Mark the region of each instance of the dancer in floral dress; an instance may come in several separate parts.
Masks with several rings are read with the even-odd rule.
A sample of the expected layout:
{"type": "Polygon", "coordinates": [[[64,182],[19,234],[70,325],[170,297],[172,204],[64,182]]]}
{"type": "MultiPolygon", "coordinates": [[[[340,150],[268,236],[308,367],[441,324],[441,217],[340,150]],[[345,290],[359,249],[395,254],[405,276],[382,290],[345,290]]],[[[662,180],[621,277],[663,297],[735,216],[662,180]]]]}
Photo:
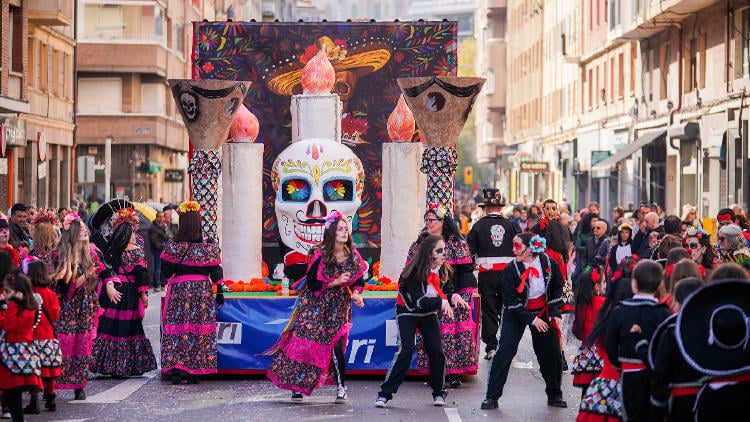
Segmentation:
{"type": "Polygon", "coordinates": [[[85,400],[86,372],[92,362],[92,347],[97,328],[97,312],[99,311],[98,294],[100,277],[105,282],[113,279],[113,274],[103,265],[101,252],[93,245],[89,243],[89,231],[76,213],[70,213],[65,218],[61,232],[61,239],[53,257],[54,273],[53,277],[60,305],[60,318],[54,323],[63,355],[62,371],[57,389],[75,389],[75,400],[85,400]]]}
{"type": "MultiPolygon", "coordinates": [[[[476,346],[477,331],[472,312],[472,295],[477,292],[477,281],[473,274],[474,268],[468,245],[461,235],[447,208],[438,204],[430,204],[424,216],[427,233],[441,235],[445,243],[445,262],[453,268],[453,275],[444,292],[455,307],[452,316],[445,313],[440,315],[443,349],[446,359],[446,381],[453,387],[459,387],[462,383],[460,375],[476,374],[478,364],[478,352],[476,346]]],[[[421,373],[429,374],[429,362],[423,346],[422,335],[417,335],[417,365],[421,373]]],[[[407,259],[407,264],[419,246],[419,239],[411,245],[407,259]]]]}
{"type": "Polygon", "coordinates": [[[179,230],[173,239],[166,243],[161,256],[163,273],[168,282],[165,301],[162,310],[162,327],[161,360],[162,374],[171,377],[173,384],[180,384],[185,377],[190,385],[198,383],[198,375],[217,373],[216,309],[224,304],[223,289],[219,286],[215,300],[212,291],[212,284],[223,284],[223,271],[221,266],[220,249],[216,243],[204,243],[203,239],[200,214],[200,205],[194,201],[189,201],[180,205],[179,210],[180,215],[179,230]]]}
{"type": "Polygon", "coordinates": [[[111,217],[114,231],[103,259],[117,275],[118,281],[108,281],[106,285],[106,293],[99,296],[103,312],[99,319],[98,332],[93,349],[94,363],[90,371],[97,373],[119,377],[141,375],[156,368],[156,362],[150,341],[146,338],[142,324],[145,308],[148,303],[148,275],[143,248],[136,245],[134,233],[138,227],[138,218],[130,207],[120,210],[111,217]]]}
{"type": "Polygon", "coordinates": [[[326,219],[323,240],[313,251],[304,286],[299,287],[300,295],[289,324],[274,347],[268,350],[264,355],[275,355],[266,374],[278,387],[292,391],[292,400],[298,401],[325,383],[337,385],[336,403],[347,401],[345,382],[345,350],[351,325],[352,303],[360,307],[365,306],[361,294],[364,287],[364,276],[368,267],[354,246],[348,223],[340,212],[334,212],[326,219]]]}

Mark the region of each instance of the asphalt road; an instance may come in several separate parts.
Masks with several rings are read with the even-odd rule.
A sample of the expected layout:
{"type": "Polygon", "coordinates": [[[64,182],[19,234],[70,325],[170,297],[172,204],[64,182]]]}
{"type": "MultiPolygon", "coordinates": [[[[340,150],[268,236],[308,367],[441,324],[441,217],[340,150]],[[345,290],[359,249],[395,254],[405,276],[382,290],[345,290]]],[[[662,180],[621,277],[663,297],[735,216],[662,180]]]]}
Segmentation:
{"type": "MultiPolygon", "coordinates": [[[[549,408],[546,404],[544,386],[527,331],[512,367],[498,410],[484,411],[479,408],[485,392],[489,362],[481,359],[478,376],[465,377],[463,387],[449,390],[446,408],[433,407],[430,389],[423,384],[424,378],[409,378],[386,409],[378,409],[373,406],[382,377],[350,377],[347,382],[349,399],[347,404],[334,404],[335,391],[333,387],[322,388],[301,403],[291,403],[289,392],[277,388],[264,377],[226,377],[203,380],[200,384],[175,386],[161,380],[157,370],[142,377],[120,380],[96,378],[89,382],[86,401],[73,401],[73,390],[58,391],[58,411],[53,413],[42,411],[42,415],[27,415],[27,419],[33,421],[103,421],[126,420],[151,421],[196,421],[209,420],[230,421],[317,421],[330,420],[450,422],[467,421],[484,421],[500,419],[504,421],[570,421],[575,419],[580,393],[579,389],[572,387],[572,375],[563,373],[563,392],[570,407],[566,409],[549,408]]],[[[147,309],[144,326],[158,359],[159,347],[159,321],[158,306],[147,309]]],[[[573,341],[566,341],[566,352],[571,363],[577,346],[573,341]]],[[[159,293],[151,293],[149,302],[157,305],[159,293]]]]}

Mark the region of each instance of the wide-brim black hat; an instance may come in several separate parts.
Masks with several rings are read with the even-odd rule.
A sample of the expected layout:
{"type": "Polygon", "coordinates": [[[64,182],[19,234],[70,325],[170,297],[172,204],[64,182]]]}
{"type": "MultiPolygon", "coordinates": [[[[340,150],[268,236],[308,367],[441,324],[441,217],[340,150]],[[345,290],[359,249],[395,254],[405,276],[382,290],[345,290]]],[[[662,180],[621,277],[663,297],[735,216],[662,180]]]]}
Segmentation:
{"type": "Polygon", "coordinates": [[[664,333],[668,330],[669,326],[674,326],[676,321],[677,314],[673,314],[659,324],[653,334],[649,343],[648,348],[648,352],[647,357],[650,368],[654,368],[655,356],[659,346],[664,337],[664,333]]]}
{"type": "Polygon", "coordinates": [[[499,189],[491,188],[484,188],[483,191],[483,198],[484,202],[476,205],[480,207],[491,206],[497,206],[501,207],[505,205],[499,189]]]}
{"type": "Polygon", "coordinates": [[[735,376],[750,371],[750,280],[728,280],[709,284],[696,291],[686,299],[677,317],[675,333],[680,352],[691,367],[704,374],[714,376],[735,376]]]}

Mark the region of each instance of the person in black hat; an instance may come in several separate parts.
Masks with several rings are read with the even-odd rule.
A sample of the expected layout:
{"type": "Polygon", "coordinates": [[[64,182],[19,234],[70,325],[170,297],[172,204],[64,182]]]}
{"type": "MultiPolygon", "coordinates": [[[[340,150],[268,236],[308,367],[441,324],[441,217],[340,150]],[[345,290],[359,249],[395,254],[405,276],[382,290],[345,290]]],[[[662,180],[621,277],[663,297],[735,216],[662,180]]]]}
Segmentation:
{"type": "Polygon", "coordinates": [[[638,337],[630,333],[633,326],[638,324],[644,339],[650,339],[659,324],[672,313],[666,304],[658,302],[655,296],[662,281],[662,266],[651,260],[643,260],[634,267],[632,286],[634,295],[631,300],[624,301],[612,311],[605,342],[605,349],[613,366],[622,371],[621,380],[623,415],[626,420],[642,421],[649,420],[651,409],[649,402],[650,395],[649,378],[650,374],[641,356],[636,351],[638,337]]]}
{"type": "Polygon", "coordinates": [[[738,420],[747,414],[747,399],[750,395],[750,283],[746,279],[722,281],[708,284],[687,298],[678,315],[675,328],[675,334],[677,345],[682,356],[691,366],[709,380],[698,390],[693,413],[695,421],[738,420]]]}
{"type": "Polygon", "coordinates": [[[468,234],[467,241],[471,255],[475,257],[476,266],[478,271],[478,288],[481,298],[482,320],[481,338],[485,345],[485,359],[489,360],[494,356],[497,345],[498,320],[502,301],[500,285],[502,271],[507,263],[513,259],[513,245],[512,240],[521,230],[519,225],[506,218],[502,215],[501,210],[504,205],[499,189],[483,189],[484,202],[477,205],[484,208],[486,215],[477,221],[468,234]]]}
{"type": "Polygon", "coordinates": [[[10,224],[10,245],[15,248],[24,247],[28,248],[31,244],[31,237],[28,230],[29,220],[28,208],[25,204],[17,203],[11,207],[10,224]]]}
{"type": "MultiPolygon", "coordinates": [[[[651,393],[650,402],[654,409],[654,420],[664,420],[665,414],[668,421],[686,421],[691,419],[691,415],[696,395],[700,387],[702,375],[690,366],[682,356],[677,346],[675,331],[677,314],[675,313],[662,322],[657,328],[647,346],[644,342],[640,342],[639,353],[645,352],[646,361],[651,371],[651,393]]],[[[675,285],[672,304],[673,310],[678,311],[688,296],[704,285],[699,278],[685,278],[675,285]]]]}

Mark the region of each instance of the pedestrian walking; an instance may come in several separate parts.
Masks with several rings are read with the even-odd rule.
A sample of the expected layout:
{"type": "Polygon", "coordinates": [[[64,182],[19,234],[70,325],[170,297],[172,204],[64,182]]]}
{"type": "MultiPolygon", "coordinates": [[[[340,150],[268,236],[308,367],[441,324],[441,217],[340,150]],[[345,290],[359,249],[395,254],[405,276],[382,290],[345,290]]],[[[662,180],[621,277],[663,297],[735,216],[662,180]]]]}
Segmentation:
{"type": "MultiPolygon", "coordinates": [[[[438,312],[443,312],[452,318],[453,309],[443,289],[452,277],[452,269],[445,261],[445,243],[441,236],[422,232],[419,246],[413,256],[402,272],[398,284],[398,295],[396,309],[396,319],[398,327],[398,347],[384,381],[381,385],[375,404],[376,407],[385,407],[399,388],[405,377],[411,361],[414,349],[416,332],[418,328],[423,337],[425,350],[429,359],[430,371],[428,382],[432,390],[433,402],[434,406],[444,406],[447,393],[444,389],[445,357],[441,343],[441,333],[438,312]]],[[[459,302],[455,302],[454,306],[464,306],[459,302]]]]}
{"type": "Polygon", "coordinates": [[[475,257],[476,265],[478,272],[478,284],[481,303],[481,338],[485,346],[485,354],[484,359],[489,360],[493,357],[497,348],[497,334],[500,311],[502,306],[501,287],[501,279],[502,271],[513,258],[513,239],[521,230],[517,223],[505,218],[500,211],[504,205],[498,189],[483,189],[484,201],[482,205],[485,209],[486,215],[475,223],[468,235],[467,242],[471,255],[475,257]]]}
{"type": "Polygon", "coordinates": [[[162,373],[171,379],[174,385],[180,384],[186,377],[189,384],[197,384],[199,375],[217,373],[216,317],[217,308],[224,304],[223,289],[218,288],[215,299],[212,293],[212,284],[223,285],[223,271],[221,264],[219,244],[203,242],[200,206],[196,201],[186,201],[179,206],[180,219],[179,230],[173,239],[165,244],[161,257],[162,261],[162,270],[168,282],[162,313],[161,362],[162,373]]]}
{"type": "Polygon", "coordinates": [[[112,279],[108,280],[100,297],[103,312],[98,321],[97,337],[94,342],[92,372],[115,377],[124,377],[141,375],[156,368],[156,361],[150,341],[146,338],[142,323],[148,303],[148,276],[143,248],[135,244],[135,233],[138,228],[138,218],[132,208],[122,208],[110,218],[113,232],[104,255],[104,261],[116,275],[116,281],[112,279]]]}
{"type": "Polygon", "coordinates": [[[352,302],[359,307],[365,306],[361,295],[365,283],[363,277],[369,267],[354,246],[349,226],[343,215],[335,211],[326,218],[323,241],[313,249],[305,282],[301,287],[298,300],[287,327],[275,345],[263,354],[274,356],[266,375],[280,388],[292,391],[292,401],[299,401],[325,383],[337,384],[336,403],[347,401],[345,379],[346,361],[345,352],[347,339],[352,323],[352,302]]]}
{"type": "Polygon", "coordinates": [[[503,304],[499,337],[498,349],[491,362],[486,398],[481,405],[481,409],[496,409],[504,388],[510,367],[526,327],[530,327],[534,350],[540,365],[540,371],[545,382],[548,406],[567,407],[567,403],[563,400],[561,386],[562,368],[559,331],[562,322],[561,309],[563,302],[563,281],[560,269],[546,253],[545,240],[539,236],[528,233],[522,233],[513,238],[513,251],[516,258],[503,270],[502,290],[503,304]]]}
{"type": "Polygon", "coordinates": [[[164,287],[165,283],[161,268],[161,252],[163,251],[164,243],[170,238],[164,212],[158,212],[154,221],[148,231],[148,234],[150,242],[150,249],[153,259],[152,287],[157,291],[164,287]]]}

